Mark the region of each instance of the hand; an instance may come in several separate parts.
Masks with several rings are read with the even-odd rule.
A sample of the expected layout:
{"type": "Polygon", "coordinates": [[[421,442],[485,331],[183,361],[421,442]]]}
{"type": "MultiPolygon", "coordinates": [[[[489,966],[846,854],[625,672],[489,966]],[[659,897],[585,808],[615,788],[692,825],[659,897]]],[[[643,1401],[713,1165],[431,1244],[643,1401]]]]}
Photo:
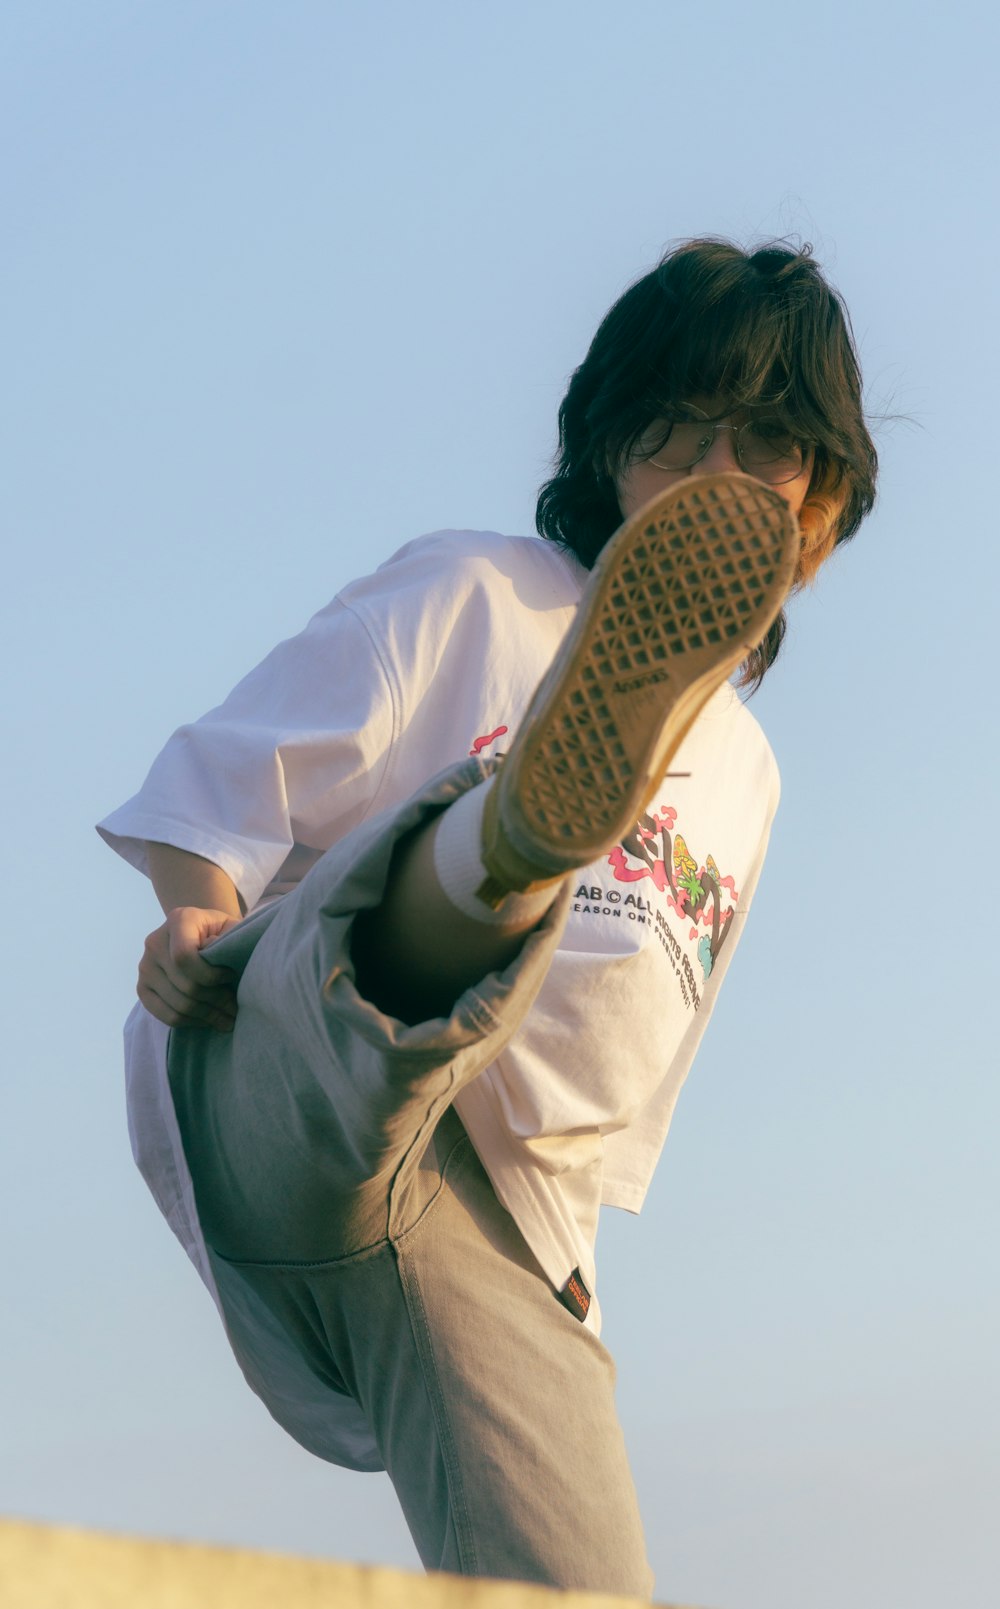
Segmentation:
{"type": "Polygon", "coordinates": [[[236,975],[229,969],[213,966],[199,954],[203,946],[238,924],[239,919],[220,911],[184,906],[172,909],[164,923],[147,937],[138,972],[137,994],[142,1004],[154,1017],[171,1027],[188,1026],[210,1027],[225,1032],[231,1031],[236,1015],[236,975]]]}

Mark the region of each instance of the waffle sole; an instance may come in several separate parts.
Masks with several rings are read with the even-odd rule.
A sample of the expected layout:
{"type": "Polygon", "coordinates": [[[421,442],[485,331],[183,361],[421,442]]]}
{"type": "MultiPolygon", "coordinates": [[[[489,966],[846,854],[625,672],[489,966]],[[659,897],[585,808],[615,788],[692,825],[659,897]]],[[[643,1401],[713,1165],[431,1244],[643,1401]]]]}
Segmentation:
{"type": "Polygon", "coordinates": [[[794,578],[799,548],[798,523],[776,491],[744,474],[727,473],[689,479],[645,505],[612,536],[591,575],[574,623],[531,703],[488,802],[484,828],[484,861],[491,876],[480,895],[493,905],[505,891],[535,887],[596,858],[629,830],[660,782],[684,736],[709,698],[761,641],[780,610],[794,578]]]}

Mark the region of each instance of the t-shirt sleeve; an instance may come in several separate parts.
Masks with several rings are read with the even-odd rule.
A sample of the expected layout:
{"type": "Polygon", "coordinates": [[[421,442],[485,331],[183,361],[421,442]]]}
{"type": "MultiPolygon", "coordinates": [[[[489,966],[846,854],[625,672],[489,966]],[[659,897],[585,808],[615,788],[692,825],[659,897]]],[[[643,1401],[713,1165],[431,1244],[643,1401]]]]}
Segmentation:
{"type": "Polygon", "coordinates": [[[236,686],[224,702],[197,721],[179,728],[165,745],[136,796],[97,824],[100,835],[129,862],[148,874],[146,841],[167,843],[211,860],[230,876],[250,910],[296,850],[310,860],[365,818],[374,803],[394,737],[395,715],[393,692],[381,651],[367,625],[344,599],[336,599],[310,621],[302,633],[280,644],[236,686]]]}

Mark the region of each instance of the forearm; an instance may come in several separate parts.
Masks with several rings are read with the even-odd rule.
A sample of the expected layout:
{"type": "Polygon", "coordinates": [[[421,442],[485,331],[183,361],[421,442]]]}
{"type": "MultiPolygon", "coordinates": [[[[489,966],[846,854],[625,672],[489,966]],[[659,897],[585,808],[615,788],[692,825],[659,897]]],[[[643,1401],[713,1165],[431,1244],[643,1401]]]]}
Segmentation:
{"type": "Polygon", "coordinates": [[[238,918],[245,913],[238,893],[230,877],[216,865],[202,857],[167,844],[149,841],[147,847],[151,880],[158,899],[165,914],[184,906],[216,911],[238,918]]]}

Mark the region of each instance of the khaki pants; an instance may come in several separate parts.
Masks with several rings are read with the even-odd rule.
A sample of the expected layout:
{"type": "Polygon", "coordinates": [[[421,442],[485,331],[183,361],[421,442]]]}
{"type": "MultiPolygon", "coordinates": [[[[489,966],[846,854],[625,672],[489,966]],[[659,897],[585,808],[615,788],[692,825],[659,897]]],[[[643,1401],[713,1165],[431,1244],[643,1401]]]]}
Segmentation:
{"type": "MultiPolygon", "coordinates": [[[[360,827],[327,853],[295,891],[216,942],[207,958],[243,972],[233,1035],[188,1029],[171,1034],[169,1077],[200,1214],[223,1296],[245,1282],[280,1326],[323,1389],[355,1400],[367,1418],[426,1568],[648,1597],[652,1587],[634,1489],[614,1405],[614,1364],[607,1350],[558,1300],[512,1219],[499,1202],[451,1103],[457,1091],[495,1058],[532,1005],[562,930],[568,890],[506,971],[488,977],[458,1000],[451,1017],[405,1027],[361,998],[353,984],[349,934],[355,913],[380,902],[396,839],[486,775],[490,766],[476,759],[449,771],[406,805],[360,827]]],[[[282,1423],[281,1396],[248,1367],[255,1388],[282,1423]]]]}

